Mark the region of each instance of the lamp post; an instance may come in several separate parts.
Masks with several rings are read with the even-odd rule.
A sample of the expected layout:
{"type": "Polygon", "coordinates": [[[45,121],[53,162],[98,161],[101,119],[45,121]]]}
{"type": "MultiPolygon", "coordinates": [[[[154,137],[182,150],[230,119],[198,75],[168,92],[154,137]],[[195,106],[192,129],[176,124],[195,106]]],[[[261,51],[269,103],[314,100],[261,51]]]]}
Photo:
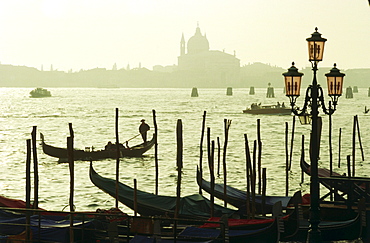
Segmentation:
{"type": "Polygon", "coordinates": [[[306,39],[308,43],[309,59],[312,65],[313,75],[312,85],[311,83],[306,90],[304,106],[300,110],[296,105],[296,100],[300,95],[301,81],[303,74],[299,72],[292,62],[292,67],[288,69],[288,72],[283,73],[285,81],[286,96],[289,96],[292,111],[295,115],[299,116],[300,120],[307,124],[311,119],[311,133],[310,146],[311,150],[310,159],[311,163],[310,168],[311,172],[310,185],[311,202],[310,203],[310,216],[309,220],[310,224],[308,235],[307,242],[321,242],[321,234],[319,228],[320,219],[319,196],[320,196],[319,189],[318,173],[319,147],[318,121],[319,108],[320,106],[325,114],[330,115],[335,112],[338,100],[342,94],[343,80],[345,74],[341,73],[336,67],[336,63],[327,75],[326,73],[328,88],[328,94],[331,98],[328,108],[325,106],[323,90],[317,82],[317,66],[319,61],[322,61],[323,57],[324,46],[326,39],[322,38],[316,27],[314,32],[310,37],[306,39]]]}

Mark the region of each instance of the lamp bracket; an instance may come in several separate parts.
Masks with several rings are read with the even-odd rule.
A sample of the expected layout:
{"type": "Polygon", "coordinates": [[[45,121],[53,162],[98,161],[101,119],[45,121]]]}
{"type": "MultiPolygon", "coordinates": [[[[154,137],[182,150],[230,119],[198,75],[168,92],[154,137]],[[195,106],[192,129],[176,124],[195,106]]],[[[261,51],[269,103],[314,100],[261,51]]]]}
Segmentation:
{"type": "Polygon", "coordinates": [[[298,105],[297,107],[296,104],[296,100],[298,96],[289,96],[293,114],[297,116],[301,116],[309,114],[307,112],[308,107],[311,107],[311,102],[312,96],[311,98],[312,85],[308,85],[310,86],[306,89],[305,101],[302,109],[299,109],[298,105]]]}
{"type": "Polygon", "coordinates": [[[324,97],[323,92],[324,94],[323,90],[319,84],[318,87],[318,103],[322,108],[323,112],[327,115],[331,115],[335,112],[337,103],[338,97],[334,96],[331,96],[332,101],[329,101],[329,105],[328,109],[325,105],[324,97]]]}
{"type": "MultiPolygon", "coordinates": [[[[311,94],[313,89],[311,84],[310,84],[306,90],[305,101],[303,106],[302,109],[298,109],[300,108],[296,105],[296,100],[298,96],[290,96],[290,102],[292,109],[293,114],[297,116],[301,116],[309,114],[308,110],[311,106],[312,102],[316,102],[312,100],[312,96],[311,94]]],[[[318,107],[322,108],[323,112],[328,115],[332,115],[336,110],[336,109],[338,98],[337,96],[331,96],[331,100],[328,107],[326,107],[324,98],[324,94],[323,90],[319,84],[317,84],[317,91],[318,93],[316,103],[317,101],[318,107]]]]}

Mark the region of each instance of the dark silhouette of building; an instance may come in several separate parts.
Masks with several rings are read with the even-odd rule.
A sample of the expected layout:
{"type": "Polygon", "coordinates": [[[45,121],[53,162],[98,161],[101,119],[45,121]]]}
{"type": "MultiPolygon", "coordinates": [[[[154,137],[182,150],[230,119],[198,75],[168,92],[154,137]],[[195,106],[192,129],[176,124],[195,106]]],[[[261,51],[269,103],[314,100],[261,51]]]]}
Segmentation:
{"type": "Polygon", "coordinates": [[[182,34],[180,45],[180,56],[178,56],[178,71],[186,73],[195,79],[199,79],[199,81],[211,82],[216,86],[225,86],[233,84],[239,80],[240,61],[235,55],[228,54],[224,52],[216,50],[210,50],[209,42],[206,36],[202,34],[198,24],[194,35],[190,37],[187,43],[185,41],[184,34],[182,34]]]}

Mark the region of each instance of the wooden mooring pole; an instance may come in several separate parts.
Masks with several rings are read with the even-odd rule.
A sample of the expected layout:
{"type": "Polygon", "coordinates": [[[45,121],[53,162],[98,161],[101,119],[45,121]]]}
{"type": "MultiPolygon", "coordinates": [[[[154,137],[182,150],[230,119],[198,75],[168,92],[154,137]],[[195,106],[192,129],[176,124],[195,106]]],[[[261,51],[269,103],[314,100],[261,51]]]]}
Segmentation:
{"type": "Polygon", "coordinates": [[[285,190],[285,196],[288,196],[289,190],[289,163],[288,146],[288,122],[286,122],[285,125],[285,153],[286,157],[285,172],[285,183],[286,181],[285,190]]]}
{"type": "Polygon", "coordinates": [[[340,164],[341,160],[340,161],[341,157],[341,138],[342,130],[340,127],[339,131],[338,142],[338,168],[340,168],[340,164]]]}
{"type": "Polygon", "coordinates": [[[69,229],[70,243],[73,243],[74,241],[73,221],[73,213],[71,212],[74,212],[74,171],[73,146],[73,137],[67,137],[67,147],[68,159],[70,174],[70,195],[69,199],[70,213],[69,217],[70,219],[70,227],[69,229]]]}
{"type": "Polygon", "coordinates": [[[35,126],[33,126],[32,134],[32,147],[33,155],[34,173],[34,199],[33,208],[36,209],[38,208],[38,203],[39,185],[39,177],[38,168],[37,149],[36,133],[37,127],[35,126]]]}
{"type": "Polygon", "coordinates": [[[364,153],[362,144],[361,139],[360,130],[358,118],[357,116],[356,123],[357,131],[359,143],[361,153],[362,159],[363,162],[364,160],[364,153]]]}
{"type": "Polygon", "coordinates": [[[221,157],[220,152],[221,154],[220,147],[220,139],[221,138],[217,137],[217,176],[220,177],[220,159],[221,157]]]}
{"type": "Polygon", "coordinates": [[[250,181],[251,169],[251,161],[250,150],[249,148],[247,134],[244,134],[245,144],[246,165],[246,184],[247,188],[246,193],[246,210],[247,218],[250,218],[251,214],[250,207],[250,185],[251,179],[250,181]]]}
{"type": "Polygon", "coordinates": [[[351,156],[349,155],[347,155],[347,169],[348,177],[351,177],[351,156]]]}
{"type": "Polygon", "coordinates": [[[137,214],[137,181],[138,180],[134,179],[134,215],[136,218],[137,214]]]}
{"type": "Polygon", "coordinates": [[[199,96],[198,91],[196,87],[194,87],[192,88],[191,97],[198,97],[199,96]]]}
{"type": "MultiPolygon", "coordinates": [[[[202,162],[203,156],[203,147],[204,133],[205,127],[206,115],[206,111],[204,111],[203,116],[202,127],[201,134],[200,145],[200,149],[199,166],[199,170],[201,178],[203,178],[202,162]]],[[[199,190],[199,194],[202,194],[201,183],[202,183],[200,180],[199,190]]]]}
{"type": "MultiPolygon", "coordinates": [[[[302,136],[301,147],[301,156],[300,160],[303,161],[305,160],[305,151],[304,142],[305,138],[303,134],[302,136]]],[[[301,184],[305,183],[304,182],[304,173],[302,169],[301,171],[301,184]]]]}
{"type": "Polygon", "coordinates": [[[156,112],[153,108],[152,112],[153,114],[154,134],[155,132],[155,146],[154,144],[155,152],[155,195],[158,195],[158,191],[159,177],[159,173],[158,156],[158,143],[157,139],[158,135],[158,129],[156,119],[156,112]]]}
{"type": "Polygon", "coordinates": [[[254,140],[253,151],[253,160],[251,178],[252,183],[251,184],[252,203],[252,218],[254,218],[256,213],[255,195],[256,193],[256,157],[257,142],[258,141],[254,140]]]}
{"type": "MultiPolygon", "coordinates": [[[[26,165],[26,208],[29,209],[31,208],[30,204],[31,196],[31,141],[32,140],[28,139],[26,141],[27,150],[26,165]]],[[[29,242],[30,242],[31,238],[30,221],[30,214],[31,214],[28,210],[26,213],[26,241],[29,242]]]]}
{"type": "Polygon", "coordinates": [[[177,139],[177,169],[178,173],[177,182],[176,204],[175,218],[178,218],[179,214],[180,207],[181,189],[181,179],[183,164],[183,142],[182,129],[182,120],[178,118],[176,131],[177,139]]]}
{"type": "Polygon", "coordinates": [[[263,216],[267,216],[265,214],[266,198],[267,179],[266,172],[266,168],[263,168],[262,171],[262,180],[263,184],[262,191],[262,205],[261,209],[262,213],[263,216]]]}
{"type": "MultiPolygon", "coordinates": [[[[210,174],[210,181],[211,191],[210,195],[211,207],[210,217],[213,217],[214,215],[214,189],[215,185],[214,166],[214,148],[215,144],[213,140],[211,142],[210,140],[210,136],[206,136],[209,138],[207,142],[208,142],[208,144],[212,143],[211,144],[209,147],[210,149],[209,151],[208,162],[210,174]]],[[[210,130],[208,127],[208,134],[210,134],[210,130]]]]}
{"type": "Polygon", "coordinates": [[[73,203],[74,205],[74,157],[73,150],[74,144],[73,137],[67,137],[67,143],[68,159],[70,174],[70,195],[69,199],[70,211],[73,212],[74,210],[73,203]]]}
{"type": "Polygon", "coordinates": [[[291,144],[290,148],[289,161],[289,171],[291,170],[292,162],[293,147],[294,141],[295,130],[295,126],[296,116],[293,116],[292,129],[291,143],[290,146],[291,144]]]}
{"type": "MultiPolygon", "coordinates": [[[[227,172],[226,159],[228,140],[229,133],[229,129],[231,125],[231,120],[224,119],[224,130],[225,138],[223,152],[223,168],[224,186],[224,194],[225,198],[227,196],[227,192],[226,188],[227,184],[227,172]]],[[[224,204],[225,208],[227,206],[227,202],[225,199],[224,204]]]]}
{"type": "Polygon", "coordinates": [[[119,209],[118,208],[118,195],[119,177],[119,170],[120,154],[119,139],[118,122],[119,114],[119,110],[120,109],[116,108],[115,123],[115,128],[116,146],[116,174],[115,193],[115,208],[119,209]]]}
{"type": "Polygon", "coordinates": [[[227,90],[226,95],[231,96],[233,95],[232,87],[227,87],[227,90]]]}
{"type": "Polygon", "coordinates": [[[74,138],[74,133],[72,125],[72,123],[69,123],[69,127],[70,137],[74,138]]]}
{"type": "Polygon", "coordinates": [[[353,126],[352,143],[352,175],[354,178],[355,174],[355,147],[356,131],[356,124],[357,116],[354,116],[353,126]]]}
{"type": "Polygon", "coordinates": [[[258,194],[261,194],[261,176],[262,170],[261,172],[262,164],[261,166],[262,149],[261,134],[261,130],[260,119],[257,119],[257,143],[258,149],[257,147],[258,153],[257,162],[258,180],[258,194]]]}

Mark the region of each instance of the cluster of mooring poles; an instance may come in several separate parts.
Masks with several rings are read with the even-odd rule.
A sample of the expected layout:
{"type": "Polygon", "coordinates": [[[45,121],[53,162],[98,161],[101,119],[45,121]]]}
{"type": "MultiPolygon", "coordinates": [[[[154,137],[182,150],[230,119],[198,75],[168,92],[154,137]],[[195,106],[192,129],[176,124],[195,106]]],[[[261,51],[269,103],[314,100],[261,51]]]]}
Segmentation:
{"type": "MultiPolygon", "coordinates": [[[[262,168],[262,147],[260,119],[257,119],[257,140],[254,140],[253,145],[253,158],[251,155],[247,134],[244,134],[246,159],[246,193],[247,197],[246,202],[246,214],[248,218],[255,218],[256,214],[256,191],[262,198],[261,214],[265,217],[265,202],[267,183],[266,168],[262,168]]],[[[232,121],[224,118],[224,144],[222,150],[223,151],[222,158],[222,166],[220,164],[221,158],[221,153],[220,138],[217,136],[217,175],[220,176],[220,168],[222,167],[223,187],[223,197],[227,199],[227,166],[226,159],[229,131],[232,121]]],[[[207,151],[208,163],[210,178],[210,195],[211,205],[214,205],[215,167],[215,141],[211,139],[211,129],[207,126],[207,151]]],[[[203,176],[203,145],[205,129],[206,111],[204,111],[203,118],[200,143],[200,152],[198,169],[200,174],[201,179],[203,176]]],[[[202,179],[199,182],[199,194],[202,194],[202,179]]],[[[227,207],[227,200],[224,200],[224,207],[227,207]]],[[[211,215],[214,213],[211,209],[211,215]]]]}
{"type": "MultiPolygon", "coordinates": [[[[328,83],[334,90],[329,90],[329,96],[333,97],[328,109],[325,106],[321,88],[316,82],[317,60],[313,62],[314,77],[313,84],[308,87],[306,94],[311,94],[306,99],[302,111],[295,106],[295,101],[299,95],[300,79],[302,75],[293,65],[284,75],[286,84],[286,94],[290,99],[293,113],[299,117],[302,124],[312,123],[312,129],[310,145],[311,151],[310,157],[311,163],[311,177],[310,192],[311,196],[310,207],[310,226],[307,242],[321,242],[319,226],[320,221],[319,206],[319,182],[317,165],[319,154],[321,127],[321,119],[318,115],[318,106],[322,106],[325,113],[329,115],[329,143],[330,165],[330,177],[333,172],[333,160],[331,140],[332,134],[332,114],[334,113],[341,89],[344,76],[335,66],[328,75],[328,83]],[[310,114],[307,109],[307,102],[312,102],[310,114]]],[[[265,215],[266,178],[266,168],[262,168],[262,147],[260,119],[257,119],[257,138],[253,143],[253,157],[251,154],[247,134],[244,134],[246,159],[246,193],[247,197],[246,204],[246,214],[248,218],[255,218],[256,212],[256,190],[262,197],[261,215],[265,215]]],[[[34,167],[34,199],[33,208],[38,210],[38,166],[36,144],[36,126],[34,126],[31,134],[33,140],[27,139],[26,182],[26,207],[30,209],[31,187],[31,150],[33,155],[34,167]]],[[[74,192],[74,133],[71,122],[69,125],[70,135],[67,139],[67,150],[70,175],[70,194],[69,198],[70,214],[70,239],[72,243],[74,238],[73,232],[74,192]]],[[[181,191],[181,180],[183,164],[183,135],[182,120],[178,118],[176,127],[177,149],[177,169],[178,173],[177,180],[176,206],[174,217],[179,218],[181,191]]],[[[215,141],[211,139],[211,129],[207,126],[207,154],[211,185],[211,217],[213,216],[214,210],[215,162],[215,141]]],[[[348,178],[355,178],[355,158],[356,134],[360,145],[363,162],[364,156],[361,140],[359,122],[356,114],[353,121],[352,150],[352,165],[350,155],[347,156],[347,164],[348,178]]],[[[284,195],[288,196],[289,190],[289,173],[291,169],[295,124],[295,116],[293,116],[291,144],[289,153],[288,123],[286,122],[285,142],[286,162],[286,191],[284,195]]],[[[224,196],[226,199],[227,174],[226,157],[231,120],[224,119],[224,140],[222,162],[224,185],[224,196]]],[[[117,148],[116,161],[116,171],[115,206],[118,210],[118,203],[119,167],[121,155],[119,151],[119,132],[118,125],[119,111],[116,107],[115,131],[117,148]]],[[[153,110],[153,121],[155,132],[155,194],[158,195],[158,164],[157,127],[155,110],[153,110]]],[[[203,147],[206,124],[206,111],[204,111],[202,125],[200,144],[199,171],[203,174],[203,147]]],[[[217,137],[217,175],[220,176],[221,146],[219,137],[217,137]]],[[[137,182],[134,178],[134,215],[137,216],[137,182]]],[[[314,39],[314,54],[318,46],[318,40],[320,34],[316,32],[308,39],[309,43],[314,39]]],[[[29,240],[30,234],[30,212],[26,213],[26,233],[29,240]]],[[[341,128],[339,134],[339,150],[338,167],[340,167],[341,139],[341,128]]],[[[302,157],[304,157],[304,136],[302,136],[302,157]]],[[[202,194],[202,189],[200,184],[198,193],[202,194]]],[[[228,202],[224,200],[224,207],[228,202]]],[[[335,191],[331,191],[331,197],[335,191]]]]}

